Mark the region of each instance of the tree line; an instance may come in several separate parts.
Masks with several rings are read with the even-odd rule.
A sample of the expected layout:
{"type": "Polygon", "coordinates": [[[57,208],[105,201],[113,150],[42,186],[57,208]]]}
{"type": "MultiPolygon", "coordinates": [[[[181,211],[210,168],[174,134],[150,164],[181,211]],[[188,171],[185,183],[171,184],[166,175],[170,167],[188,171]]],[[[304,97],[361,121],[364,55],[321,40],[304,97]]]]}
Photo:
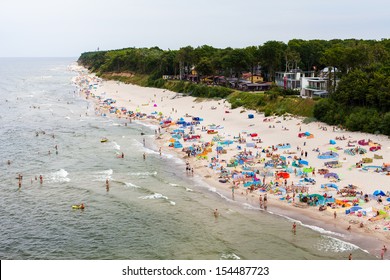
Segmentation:
{"type": "MultiPolygon", "coordinates": [[[[209,76],[241,77],[241,73],[248,72],[254,73],[260,72],[265,81],[273,82],[275,78],[275,72],[293,68],[298,68],[304,71],[318,71],[326,67],[334,69],[333,78],[340,80],[337,86],[331,89],[329,98],[319,100],[315,103],[313,112],[314,117],[329,124],[344,125],[347,129],[375,133],[381,133],[390,135],[390,88],[390,39],[374,40],[361,40],[357,39],[311,40],[292,39],[286,43],[278,41],[268,41],[261,45],[242,48],[216,48],[207,45],[196,47],[189,46],[183,47],[178,50],[163,50],[157,47],[147,48],[126,48],[118,50],[87,52],[81,54],[78,62],[100,75],[108,73],[127,72],[148,76],[148,86],[164,87],[167,82],[161,79],[163,75],[168,75],[183,78],[190,74],[194,69],[200,77],[209,76]]],[[[212,93],[203,85],[202,90],[197,90],[208,97],[213,97],[214,92],[219,97],[226,97],[233,92],[225,89],[218,90],[214,88],[212,93]]],[[[191,86],[192,91],[196,91],[197,87],[191,86]]]]}

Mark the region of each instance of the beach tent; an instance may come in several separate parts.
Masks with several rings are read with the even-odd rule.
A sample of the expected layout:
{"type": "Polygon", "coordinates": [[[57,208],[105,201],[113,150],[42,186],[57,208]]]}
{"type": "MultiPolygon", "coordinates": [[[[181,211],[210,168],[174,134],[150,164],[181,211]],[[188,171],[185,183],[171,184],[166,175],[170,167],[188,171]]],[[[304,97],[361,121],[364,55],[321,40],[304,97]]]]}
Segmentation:
{"type": "Polygon", "coordinates": [[[339,178],[339,176],[335,173],[328,173],[324,175],[324,178],[331,178],[332,177],[336,179],[337,181],[339,178]]]}
{"type": "Polygon", "coordinates": [[[248,118],[251,119],[255,118],[254,117],[254,115],[252,114],[248,114],[248,118]]]}
{"type": "Polygon", "coordinates": [[[363,208],[359,206],[354,206],[349,209],[351,212],[357,212],[358,210],[362,210],[363,208]]]}
{"type": "Polygon", "coordinates": [[[174,148],[183,148],[182,144],[178,141],[175,141],[174,144],[174,148]]]}
{"type": "Polygon", "coordinates": [[[338,154],[332,151],[331,152],[327,152],[323,153],[317,157],[320,159],[328,159],[338,157],[338,154]]]}
{"type": "Polygon", "coordinates": [[[299,160],[299,164],[304,165],[308,165],[308,161],[303,160],[299,160]]]}
{"type": "Polygon", "coordinates": [[[286,179],[290,177],[290,174],[286,172],[281,172],[277,173],[277,175],[278,177],[286,179]]]}
{"type": "Polygon", "coordinates": [[[338,186],[336,184],[330,183],[326,183],[328,184],[321,184],[321,188],[330,188],[330,187],[335,189],[338,190],[338,186]]]}
{"type": "Polygon", "coordinates": [[[374,196],[385,196],[385,193],[381,190],[375,190],[373,193],[374,196]]]}
{"type": "Polygon", "coordinates": [[[306,173],[312,173],[313,172],[313,168],[309,168],[305,167],[307,168],[303,168],[303,172],[306,173]]]}
{"type": "Polygon", "coordinates": [[[216,151],[222,151],[223,149],[223,147],[221,146],[217,146],[216,149],[216,151]]]}
{"type": "Polygon", "coordinates": [[[336,141],[332,139],[329,141],[330,144],[335,145],[336,143],[336,141]]]}

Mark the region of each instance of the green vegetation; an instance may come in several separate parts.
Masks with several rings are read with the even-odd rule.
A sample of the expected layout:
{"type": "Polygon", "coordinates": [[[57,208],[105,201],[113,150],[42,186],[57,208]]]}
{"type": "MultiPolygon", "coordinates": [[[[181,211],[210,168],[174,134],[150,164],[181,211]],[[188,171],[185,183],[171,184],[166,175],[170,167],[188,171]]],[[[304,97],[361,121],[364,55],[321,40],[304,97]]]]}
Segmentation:
{"type": "Polygon", "coordinates": [[[78,62],[104,78],[151,87],[163,88],[203,98],[227,98],[234,108],[241,106],[263,112],[267,115],[289,113],[308,117],[308,120],[317,119],[333,125],[342,125],[350,130],[390,135],[390,39],[384,39],[380,41],[351,39],[345,40],[307,40],[293,39],[286,43],[271,40],[261,45],[238,49],[229,48],[219,49],[207,45],[194,48],[189,46],[174,50],[163,50],[157,47],[149,48],[125,48],[127,49],[82,53],[78,62]],[[265,81],[274,81],[275,71],[283,71],[290,63],[304,71],[313,70],[317,71],[326,67],[337,70],[330,75],[328,90],[330,96],[326,99],[298,99],[295,91],[273,88],[265,93],[238,92],[238,88],[231,88],[224,84],[210,86],[199,82],[203,78],[211,76],[240,77],[243,72],[256,72],[261,65],[261,72],[265,81]],[[197,83],[184,81],[183,77],[188,77],[196,71],[197,83]],[[162,79],[164,74],[176,78],[167,80],[162,79]],[[336,78],[340,80],[336,88],[336,78]]]}
{"type": "Polygon", "coordinates": [[[235,92],[228,97],[228,101],[232,104],[232,108],[243,107],[256,110],[260,112],[264,112],[265,116],[276,115],[282,115],[286,113],[307,117],[313,116],[313,110],[315,102],[311,99],[305,99],[299,98],[295,96],[288,96],[284,97],[277,91],[271,89],[268,93],[263,93],[235,92]]]}

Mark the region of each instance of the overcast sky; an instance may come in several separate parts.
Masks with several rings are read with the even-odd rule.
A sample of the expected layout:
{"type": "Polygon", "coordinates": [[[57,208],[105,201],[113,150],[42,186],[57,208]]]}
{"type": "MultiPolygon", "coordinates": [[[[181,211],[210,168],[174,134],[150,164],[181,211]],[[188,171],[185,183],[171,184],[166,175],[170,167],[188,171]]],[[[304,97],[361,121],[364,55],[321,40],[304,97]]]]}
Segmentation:
{"type": "Polygon", "coordinates": [[[238,48],[255,45],[261,45],[268,40],[275,40],[287,42],[291,39],[345,39],[349,38],[378,40],[390,37],[390,0],[275,0],[244,0],[240,1],[220,0],[97,0],[0,0],[0,57],[58,56],[63,57],[77,57],[84,51],[118,49],[128,47],[150,47],[157,46],[163,49],[176,49],[190,45],[194,47],[208,45],[219,48],[231,47],[238,48]]]}

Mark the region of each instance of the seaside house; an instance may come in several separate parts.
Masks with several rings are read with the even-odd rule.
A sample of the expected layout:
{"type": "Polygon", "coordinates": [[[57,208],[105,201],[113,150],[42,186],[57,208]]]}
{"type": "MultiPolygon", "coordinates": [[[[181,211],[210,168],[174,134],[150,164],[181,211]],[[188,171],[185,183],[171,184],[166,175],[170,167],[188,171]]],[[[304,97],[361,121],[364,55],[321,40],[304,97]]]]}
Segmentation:
{"type": "Polygon", "coordinates": [[[300,90],[301,88],[301,81],[303,77],[314,77],[314,71],[303,71],[300,69],[293,69],[288,72],[276,72],[275,75],[275,81],[276,85],[285,89],[300,90]]]}
{"type": "Polygon", "coordinates": [[[304,98],[323,97],[327,97],[329,94],[329,88],[332,87],[336,88],[339,81],[336,74],[336,78],[334,81],[334,73],[339,71],[337,69],[333,69],[329,71],[329,66],[321,70],[318,77],[302,77],[301,82],[301,87],[300,96],[304,98]]]}
{"type": "Polygon", "coordinates": [[[300,93],[301,97],[307,98],[320,97],[324,97],[328,96],[327,85],[328,80],[320,77],[303,77],[301,83],[302,88],[300,93]]]}
{"type": "Polygon", "coordinates": [[[263,77],[261,75],[255,74],[251,75],[253,74],[250,72],[246,73],[244,73],[242,74],[242,78],[248,81],[255,83],[262,83],[263,81],[263,77]]]}

